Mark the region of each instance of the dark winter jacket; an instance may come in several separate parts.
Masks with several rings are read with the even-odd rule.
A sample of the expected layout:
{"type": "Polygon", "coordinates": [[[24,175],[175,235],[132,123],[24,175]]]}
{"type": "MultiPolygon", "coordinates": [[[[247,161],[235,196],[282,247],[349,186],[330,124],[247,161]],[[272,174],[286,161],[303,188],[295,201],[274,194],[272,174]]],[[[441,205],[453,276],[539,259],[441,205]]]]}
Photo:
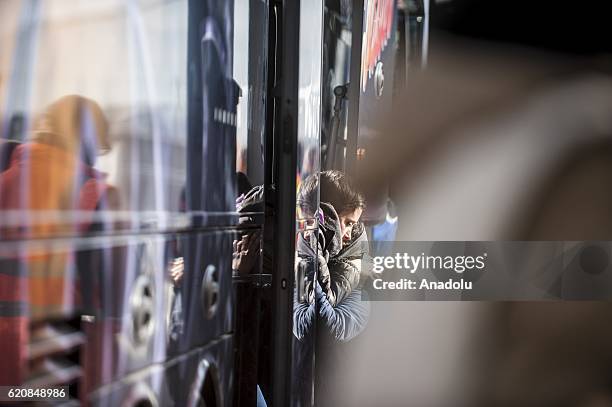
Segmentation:
{"type": "MultiPolygon", "coordinates": [[[[320,208],[318,239],[311,238],[307,240],[303,235],[299,236],[297,244],[298,256],[304,261],[311,263],[317,261],[318,273],[317,279],[331,306],[337,305],[359,286],[364,260],[368,255],[368,240],[363,224],[359,223],[354,226],[350,242],[343,246],[340,225],[339,217],[332,205],[322,202],[320,208]]],[[[314,289],[313,280],[311,277],[307,286],[307,292],[311,303],[313,301],[314,289]]],[[[308,270],[314,270],[310,266],[308,270]]]]}

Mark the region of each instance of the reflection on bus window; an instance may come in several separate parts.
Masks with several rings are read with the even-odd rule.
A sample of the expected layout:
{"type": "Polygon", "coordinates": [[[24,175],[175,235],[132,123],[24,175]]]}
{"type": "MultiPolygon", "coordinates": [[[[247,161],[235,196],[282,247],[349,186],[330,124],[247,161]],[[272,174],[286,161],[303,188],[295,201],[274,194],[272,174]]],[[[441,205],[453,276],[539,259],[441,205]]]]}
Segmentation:
{"type": "MultiPolygon", "coordinates": [[[[66,95],[77,94],[96,102],[105,117],[108,142],[114,145],[108,153],[89,165],[97,171],[105,174],[105,183],[115,186],[119,199],[115,207],[97,208],[102,212],[113,211],[110,217],[127,225],[138,226],[142,219],[151,217],[141,212],[147,211],[159,218],[159,212],[176,212],[180,210],[180,197],[186,181],[186,34],[187,1],[167,2],[161,0],[78,2],[62,0],[50,0],[42,2],[14,1],[2,2],[3,28],[0,32],[0,110],[2,138],[27,141],[38,131],[36,119],[55,101],[66,95]],[[3,18],[11,14],[15,19],[3,18]]],[[[85,127],[74,130],[83,135],[90,131],[85,127]]],[[[78,209],[64,205],[63,209],[78,209]]],[[[34,205],[31,210],[42,210],[34,205]]]]}

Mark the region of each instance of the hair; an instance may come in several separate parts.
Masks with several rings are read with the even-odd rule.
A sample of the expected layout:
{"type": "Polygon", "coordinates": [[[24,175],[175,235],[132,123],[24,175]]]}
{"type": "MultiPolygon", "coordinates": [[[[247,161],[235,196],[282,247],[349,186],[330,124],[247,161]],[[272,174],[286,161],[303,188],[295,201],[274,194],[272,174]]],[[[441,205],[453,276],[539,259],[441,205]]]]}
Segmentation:
{"type": "Polygon", "coordinates": [[[298,197],[298,204],[303,211],[309,214],[314,214],[318,208],[317,194],[320,190],[320,201],[325,202],[332,205],[338,214],[365,208],[365,200],[362,194],[356,189],[347,175],[340,171],[334,170],[331,170],[313,174],[306,178],[300,186],[298,197]]]}
{"type": "Polygon", "coordinates": [[[250,191],[253,187],[247,176],[244,172],[239,171],[236,173],[236,177],[237,191],[239,197],[241,194],[245,194],[250,191]]]}

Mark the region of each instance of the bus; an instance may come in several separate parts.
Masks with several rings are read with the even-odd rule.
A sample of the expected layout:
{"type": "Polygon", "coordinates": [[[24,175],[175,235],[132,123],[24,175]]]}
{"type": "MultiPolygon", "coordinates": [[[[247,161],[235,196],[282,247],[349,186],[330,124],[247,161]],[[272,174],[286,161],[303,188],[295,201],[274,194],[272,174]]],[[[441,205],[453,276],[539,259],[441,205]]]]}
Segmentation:
{"type": "MultiPolygon", "coordinates": [[[[137,406],[255,406],[258,397],[271,406],[316,405],[316,354],[296,351],[316,344],[301,344],[292,332],[294,296],[317,271],[294,267],[296,237],[317,230],[317,220],[296,211],[296,194],[302,180],[322,170],[337,169],[355,175],[377,133],[376,117],[393,102],[393,82],[402,83],[407,75],[403,65],[426,64],[428,0],[283,1],[279,0],[4,0],[0,2],[0,342],[3,352],[0,365],[0,386],[61,389],[63,394],[48,405],[137,406]]],[[[369,207],[365,222],[371,232],[386,219],[388,192],[383,185],[369,207]]]]}

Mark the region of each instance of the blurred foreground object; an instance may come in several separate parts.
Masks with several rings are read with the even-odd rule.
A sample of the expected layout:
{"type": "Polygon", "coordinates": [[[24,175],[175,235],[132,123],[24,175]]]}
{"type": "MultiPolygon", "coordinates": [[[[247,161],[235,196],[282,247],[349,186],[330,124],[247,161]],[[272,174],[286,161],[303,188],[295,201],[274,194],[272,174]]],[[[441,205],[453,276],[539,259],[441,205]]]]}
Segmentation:
{"type": "MultiPolygon", "coordinates": [[[[364,183],[374,190],[384,177],[390,181],[399,219],[398,241],[497,240],[612,240],[612,72],[610,63],[611,37],[602,7],[591,2],[585,4],[543,1],[522,9],[510,2],[450,1],[447,6],[454,11],[438,19],[445,33],[434,33],[427,70],[410,74],[406,88],[389,116],[381,119],[389,125],[380,140],[368,152],[364,183]]],[[[352,374],[337,377],[337,392],[345,405],[420,406],[612,406],[612,331],[608,328],[612,313],[611,304],[598,302],[486,303],[376,302],[367,331],[353,344],[354,358],[347,359],[341,370],[352,374]]]]}
{"type": "Polygon", "coordinates": [[[538,54],[530,50],[477,48],[454,44],[430,59],[430,69],[416,74],[388,121],[389,126],[368,160],[370,184],[375,186],[383,173],[395,186],[400,221],[399,240],[571,240],[608,239],[612,234],[612,197],[609,186],[612,179],[612,78],[596,66],[554,55],[538,54]],[[546,219],[554,214],[558,219],[546,219]]]}

